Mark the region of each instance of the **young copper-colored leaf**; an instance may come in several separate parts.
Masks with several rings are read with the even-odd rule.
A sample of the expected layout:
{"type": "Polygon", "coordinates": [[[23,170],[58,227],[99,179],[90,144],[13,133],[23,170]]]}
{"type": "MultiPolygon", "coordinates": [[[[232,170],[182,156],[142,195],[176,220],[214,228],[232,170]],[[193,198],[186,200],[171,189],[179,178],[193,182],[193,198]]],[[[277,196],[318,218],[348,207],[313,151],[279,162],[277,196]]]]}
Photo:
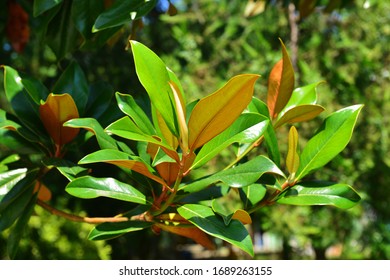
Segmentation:
{"type": "Polygon", "coordinates": [[[210,239],[207,234],[202,231],[196,227],[194,226],[187,226],[189,225],[183,226],[168,225],[157,223],[159,224],[154,224],[163,230],[182,236],[189,238],[208,249],[212,250],[216,249],[214,244],[210,239]]]}
{"type": "Polygon", "coordinates": [[[164,179],[168,186],[172,185],[175,182],[178,175],[179,169],[179,164],[175,162],[162,162],[156,166],[156,168],[160,176],[164,179]]]}
{"type": "Polygon", "coordinates": [[[269,109],[270,117],[273,119],[275,119],[288,102],[290,98],[294,88],[294,70],[285,46],[281,40],[283,58],[276,63],[271,72],[269,78],[268,83],[267,104],[269,109]]]}
{"type": "Polygon", "coordinates": [[[59,94],[59,95],[51,93],[45,102],[41,104],[39,109],[40,117],[47,131],[56,144],[60,146],[70,142],[76,137],[79,131],[79,128],[64,127],[63,124],[67,121],[79,117],[78,109],[71,95],[67,94],[59,94]]]}
{"type": "Polygon", "coordinates": [[[294,177],[297,170],[298,170],[300,161],[298,151],[297,153],[298,143],[298,133],[295,127],[293,125],[290,129],[289,133],[288,142],[288,151],[286,161],[286,165],[288,170],[292,177],[294,177]]]}
{"type": "Polygon", "coordinates": [[[189,133],[189,147],[191,151],[193,151],[207,142],[230,126],[239,116],[248,105],[252,99],[254,85],[259,76],[260,75],[247,74],[235,76],[231,79],[221,88],[214,93],[200,100],[195,106],[191,114],[188,125],[189,133]]]}
{"type": "Polygon", "coordinates": [[[252,224],[252,220],[249,214],[249,213],[244,210],[240,209],[237,209],[234,213],[232,217],[232,219],[237,220],[244,224],[252,224]]]}

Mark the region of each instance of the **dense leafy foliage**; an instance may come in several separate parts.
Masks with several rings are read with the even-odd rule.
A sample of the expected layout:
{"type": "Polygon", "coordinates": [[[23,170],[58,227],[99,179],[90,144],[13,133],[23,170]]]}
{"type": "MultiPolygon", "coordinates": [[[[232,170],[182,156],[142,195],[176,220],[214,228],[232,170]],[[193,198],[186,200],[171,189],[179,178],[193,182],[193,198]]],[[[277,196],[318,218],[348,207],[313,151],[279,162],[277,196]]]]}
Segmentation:
{"type": "MultiPolygon", "coordinates": [[[[210,249],[215,247],[212,237],[221,239],[238,247],[250,255],[254,254],[252,242],[246,224],[251,223],[250,213],[254,215],[269,205],[332,205],[342,209],[350,208],[359,202],[360,197],[348,183],[313,180],[313,172],[323,168],[343,151],[350,140],[363,105],[353,105],[324,115],[325,106],[317,105],[317,82],[302,86],[296,86],[296,73],[286,47],[281,42],[279,61],[270,68],[266,99],[260,99],[254,95],[259,71],[252,68],[253,74],[235,74],[213,93],[191,101],[186,83],[181,84],[180,73],[172,71],[156,53],[138,41],[129,40],[135,73],[151,103],[145,102],[145,98],[113,91],[108,85],[88,85],[87,75],[76,62],[72,62],[49,90],[39,80],[10,66],[3,66],[6,104],[1,112],[2,137],[1,142],[10,156],[4,159],[2,167],[1,228],[6,229],[13,225],[9,246],[10,255],[15,256],[18,240],[36,204],[56,214],[79,221],[98,224],[90,233],[90,240],[114,238],[130,232],[151,229],[156,233],[163,231],[187,237],[210,249]],[[50,204],[59,195],[90,199],[106,197],[122,203],[122,210],[108,218],[93,218],[74,216],[61,211],[55,211],[50,204]],[[224,166],[211,167],[215,159],[227,149],[233,150],[234,154],[224,166]],[[318,131],[310,135],[300,123],[313,120],[322,113],[318,131]],[[238,205],[224,205],[227,195],[236,195],[239,201],[238,205]],[[61,173],[63,186],[56,186],[52,182],[61,173]],[[301,132],[308,138],[301,144],[301,132]],[[282,139],[286,128],[290,132],[282,139]],[[58,191],[65,188],[67,194],[58,191]],[[90,149],[84,148],[94,142],[90,149]]],[[[101,38],[103,43],[125,23],[138,19],[149,12],[156,3],[148,0],[148,6],[121,7],[125,2],[118,1],[111,8],[101,7],[88,22],[88,35],[81,32],[82,9],[75,4],[69,6],[75,15],[73,20],[85,40],[84,44],[101,38]],[[124,8],[135,11],[130,18],[119,13],[124,8]]],[[[38,17],[44,12],[61,13],[64,7],[38,7],[34,7],[34,15],[38,17]]],[[[59,59],[76,47],[74,40],[71,48],[54,51],[59,59]]]]}

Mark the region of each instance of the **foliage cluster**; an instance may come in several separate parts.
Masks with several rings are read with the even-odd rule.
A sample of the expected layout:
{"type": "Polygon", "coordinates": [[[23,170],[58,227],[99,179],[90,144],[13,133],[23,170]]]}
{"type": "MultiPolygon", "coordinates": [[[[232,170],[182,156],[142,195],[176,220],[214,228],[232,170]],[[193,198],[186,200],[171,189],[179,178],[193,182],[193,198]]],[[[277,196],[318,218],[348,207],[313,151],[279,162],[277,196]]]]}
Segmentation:
{"type": "MultiPolygon", "coordinates": [[[[233,63],[254,59],[258,53],[253,35],[264,36],[250,21],[226,21],[232,25],[225,27],[221,20],[203,30],[204,34],[198,39],[189,22],[180,19],[162,17],[164,22],[151,22],[149,31],[161,30],[161,24],[170,24],[172,30],[160,36],[172,34],[179,41],[178,56],[173,59],[165,54],[161,55],[164,61],[173,62],[174,72],[167,68],[160,58],[145,45],[132,41],[131,45],[137,77],[148,95],[114,93],[113,86],[100,82],[89,86],[87,81],[100,75],[97,71],[84,72],[77,62],[71,62],[49,90],[38,80],[9,66],[3,66],[6,99],[2,117],[2,142],[7,149],[2,152],[7,155],[10,147],[18,152],[3,160],[4,178],[3,188],[9,192],[1,199],[3,228],[9,227],[16,221],[10,239],[10,253],[14,255],[21,227],[26,223],[36,202],[55,214],[66,215],[50,206],[65,195],[63,189],[73,196],[84,198],[107,197],[117,199],[114,204],[121,209],[111,218],[84,218],[69,215],[73,219],[100,224],[89,234],[91,239],[111,238],[135,230],[150,228],[156,233],[162,230],[189,237],[209,248],[215,246],[208,236],[218,237],[239,247],[251,255],[253,250],[247,227],[242,224],[252,221],[248,214],[264,211],[263,206],[275,203],[316,205],[329,204],[344,208],[352,207],[360,198],[348,184],[300,182],[303,177],[313,178],[312,171],[321,168],[344,149],[350,138],[361,106],[351,106],[322,118],[323,125],[314,136],[307,133],[309,139],[298,145],[298,131],[315,125],[298,124],[297,129],[290,124],[310,120],[325,109],[317,103],[317,82],[301,87],[295,87],[294,71],[286,49],[282,43],[282,59],[268,70],[269,84],[256,86],[267,93],[266,103],[253,95],[257,75],[248,74],[235,76],[235,73],[246,72],[259,73],[258,64],[233,63]],[[206,172],[196,171],[226,149],[230,145],[233,154],[224,166],[213,166],[206,172]],[[228,76],[233,78],[212,95],[199,94],[194,96],[202,99],[189,102],[183,91],[208,92],[228,76]],[[213,60],[212,54],[217,58],[213,70],[204,62],[191,67],[195,59],[213,60]],[[234,196],[239,205],[226,204],[226,196],[234,196]],[[228,40],[237,34],[243,34],[236,44],[228,40]],[[238,52],[240,39],[245,43],[244,52],[238,52]],[[214,80],[212,70],[224,79],[214,80]],[[219,56],[208,49],[223,50],[219,56]],[[10,217],[6,211],[19,214],[10,217]],[[152,102],[144,102],[147,95],[152,102]],[[241,57],[228,57],[232,53],[241,57]]],[[[51,46],[57,58],[65,57],[71,49],[60,51],[51,46]]],[[[84,38],[86,42],[103,35],[97,30],[84,38]]],[[[160,48],[169,47],[169,43],[159,45],[158,37],[151,37],[160,48]]],[[[265,65],[273,65],[278,55],[274,54],[265,65]]],[[[272,39],[261,37],[264,44],[272,39]]],[[[54,6],[46,10],[54,13],[54,6]]],[[[299,79],[304,80],[305,74],[300,74],[299,79]]],[[[63,10],[57,7],[56,15],[63,10]]],[[[276,36],[271,31],[268,36],[276,36]]]]}

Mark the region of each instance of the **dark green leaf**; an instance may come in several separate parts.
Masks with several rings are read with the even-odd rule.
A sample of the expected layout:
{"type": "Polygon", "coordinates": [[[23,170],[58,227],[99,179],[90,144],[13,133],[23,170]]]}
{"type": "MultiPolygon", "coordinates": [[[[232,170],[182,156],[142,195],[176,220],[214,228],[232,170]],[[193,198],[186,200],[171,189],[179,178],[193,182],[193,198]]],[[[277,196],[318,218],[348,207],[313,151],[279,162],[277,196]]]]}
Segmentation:
{"type": "Polygon", "coordinates": [[[140,106],[136,103],[134,99],[131,95],[123,94],[117,92],[116,94],[116,98],[118,103],[118,105],[122,112],[129,116],[140,129],[146,134],[151,135],[155,134],[155,130],[150,120],[146,114],[140,106]]]}
{"type": "Polygon", "coordinates": [[[148,13],[156,4],[156,0],[145,0],[141,1],[127,0],[117,0],[111,7],[99,15],[95,22],[93,28],[93,32],[97,32],[104,29],[117,26],[122,25],[133,20],[140,18],[148,13]]]}
{"type": "Polygon", "coordinates": [[[36,17],[47,11],[56,6],[60,4],[63,0],[34,0],[33,13],[34,17],[36,17]]]}
{"type": "Polygon", "coordinates": [[[66,188],[66,191],[70,194],[77,197],[85,199],[97,198],[102,196],[125,201],[141,204],[149,204],[150,202],[146,199],[145,195],[132,186],[128,184],[119,181],[113,178],[96,178],[89,176],[85,176],[76,179],[69,183],[66,188]]]}
{"type": "Polygon", "coordinates": [[[239,189],[241,200],[243,201],[244,205],[244,209],[249,209],[251,208],[263,199],[266,194],[266,188],[261,184],[256,184],[256,183],[239,189]]]}
{"type": "Polygon", "coordinates": [[[54,16],[50,21],[47,26],[46,38],[47,43],[55,54],[58,60],[62,59],[69,53],[73,51],[77,46],[79,42],[78,39],[79,33],[75,27],[71,15],[71,6],[73,1],[64,1],[60,6],[56,6],[55,10],[59,8],[54,14],[50,14],[50,16],[54,16]]]}
{"type": "Polygon", "coordinates": [[[309,140],[302,152],[300,166],[297,172],[296,180],[299,180],[309,173],[325,165],[343,150],[351,139],[352,133],[358,117],[363,105],[355,105],[340,110],[328,116],[314,137],[309,140]]]}
{"type": "Polygon", "coordinates": [[[178,207],[177,212],[183,217],[188,220],[197,227],[208,234],[226,241],[234,245],[247,253],[252,256],[254,255],[253,246],[251,238],[248,232],[243,224],[236,220],[232,220],[227,227],[221,218],[216,216],[213,211],[209,207],[201,205],[195,204],[186,204],[186,205],[178,207]]]}
{"type": "Polygon", "coordinates": [[[109,107],[113,105],[111,101],[114,95],[114,91],[111,85],[103,81],[99,81],[94,84],[90,86],[88,98],[88,101],[86,105],[86,111],[85,115],[99,120],[109,107]]]}
{"type": "Polygon", "coordinates": [[[39,116],[39,106],[25,89],[23,83],[23,79],[16,70],[8,66],[3,66],[4,70],[4,87],[5,91],[8,101],[16,115],[23,124],[33,132],[38,135],[45,135],[44,129],[39,116]]]}
{"type": "Polygon", "coordinates": [[[59,172],[63,175],[70,181],[82,176],[87,175],[88,171],[88,169],[80,166],[70,161],[64,159],[56,158],[48,158],[43,160],[43,163],[48,167],[53,167],[57,168],[59,172]]]}
{"type": "Polygon", "coordinates": [[[19,169],[11,170],[0,173],[0,202],[1,202],[4,196],[14,187],[16,183],[23,179],[26,175],[27,171],[27,168],[21,168],[19,169]]]}
{"type": "Polygon", "coordinates": [[[353,188],[346,184],[333,183],[329,182],[306,182],[294,186],[287,190],[277,202],[282,204],[301,205],[331,205],[335,206],[339,208],[346,209],[350,208],[354,206],[360,201],[360,197],[353,188]]]}
{"type": "Polygon", "coordinates": [[[153,225],[153,223],[141,221],[125,221],[127,222],[107,223],[103,223],[96,226],[88,235],[88,239],[93,240],[105,240],[114,238],[130,232],[142,230],[149,227],[153,225]]]}
{"type": "Polygon", "coordinates": [[[84,113],[88,99],[88,84],[84,73],[80,66],[76,62],[71,62],[62,74],[58,81],[56,83],[53,89],[53,93],[58,94],[66,93],[70,94],[75,102],[78,109],[79,114],[81,117],[84,113]]]}
{"type": "Polygon", "coordinates": [[[35,193],[30,199],[23,212],[20,216],[7,239],[7,250],[9,255],[11,259],[15,258],[17,251],[19,247],[19,243],[25,231],[25,229],[32,214],[36,203],[37,196],[35,193]]]}
{"type": "Polygon", "coordinates": [[[78,119],[73,119],[64,123],[64,126],[73,127],[83,128],[93,133],[96,137],[98,143],[101,149],[118,149],[116,141],[106,133],[97,120],[92,118],[80,118],[78,119]]]}
{"type": "Polygon", "coordinates": [[[26,191],[30,190],[32,185],[35,181],[38,175],[38,170],[32,170],[27,172],[25,177],[19,181],[13,186],[11,188],[5,195],[0,202],[0,214],[8,207],[12,204],[26,191]]]}
{"type": "Polygon", "coordinates": [[[196,181],[180,187],[180,190],[190,193],[200,191],[208,186],[218,182],[222,182],[232,187],[239,188],[247,186],[252,184],[256,182],[262,175],[266,173],[270,173],[284,177],[283,173],[271,160],[264,156],[259,156],[249,161],[232,168],[218,172],[208,177],[200,179],[196,181]]]}
{"type": "Polygon", "coordinates": [[[0,203],[0,232],[12,226],[15,221],[22,215],[30,201],[33,195],[35,180],[32,180],[31,176],[26,176],[15,184],[15,185],[3,198],[0,203]]]}

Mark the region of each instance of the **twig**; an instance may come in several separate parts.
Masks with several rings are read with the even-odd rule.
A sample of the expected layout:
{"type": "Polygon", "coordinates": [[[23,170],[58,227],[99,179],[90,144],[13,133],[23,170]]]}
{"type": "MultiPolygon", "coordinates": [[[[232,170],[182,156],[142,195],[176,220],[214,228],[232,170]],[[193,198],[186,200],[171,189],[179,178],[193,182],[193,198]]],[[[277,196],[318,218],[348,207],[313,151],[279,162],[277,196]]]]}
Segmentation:
{"type": "Polygon", "coordinates": [[[76,222],[80,222],[92,224],[99,224],[105,222],[120,222],[129,221],[129,218],[125,217],[83,217],[72,214],[67,213],[63,211],[57,209],[44,202],[43,201],[38,199],[37,204],[52,214],[58,216],[62,217],[68,220],[76,222]]]}

